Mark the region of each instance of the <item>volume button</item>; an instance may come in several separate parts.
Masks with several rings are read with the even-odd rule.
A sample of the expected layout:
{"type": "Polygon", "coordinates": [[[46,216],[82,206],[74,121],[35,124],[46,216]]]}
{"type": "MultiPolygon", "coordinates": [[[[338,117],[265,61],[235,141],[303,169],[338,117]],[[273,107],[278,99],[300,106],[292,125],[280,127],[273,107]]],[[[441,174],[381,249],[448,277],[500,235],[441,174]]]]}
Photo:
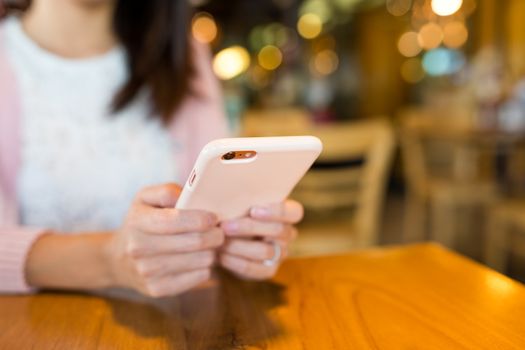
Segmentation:
{"type": "Polygon", "coordinates": [[[197,175],[195,171],[196,170],[193,170],[191,175],[190,176],[188,183],[189,187],[193,187],[192,186],[194,183],[197,175]]]}

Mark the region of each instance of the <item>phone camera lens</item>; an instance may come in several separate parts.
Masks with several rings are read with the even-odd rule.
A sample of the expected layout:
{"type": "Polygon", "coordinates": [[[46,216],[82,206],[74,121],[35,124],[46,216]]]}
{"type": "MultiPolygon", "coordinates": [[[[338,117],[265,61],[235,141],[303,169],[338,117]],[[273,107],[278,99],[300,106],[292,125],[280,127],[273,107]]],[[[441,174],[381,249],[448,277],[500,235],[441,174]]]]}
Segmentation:
{"type": "Polygon", "coordinates": [[[225,160],[230,160],[234,158],[235,158],[236,155],[235,152],[229,152],[225,154],[224,154],[222,158],[225,160]]]}

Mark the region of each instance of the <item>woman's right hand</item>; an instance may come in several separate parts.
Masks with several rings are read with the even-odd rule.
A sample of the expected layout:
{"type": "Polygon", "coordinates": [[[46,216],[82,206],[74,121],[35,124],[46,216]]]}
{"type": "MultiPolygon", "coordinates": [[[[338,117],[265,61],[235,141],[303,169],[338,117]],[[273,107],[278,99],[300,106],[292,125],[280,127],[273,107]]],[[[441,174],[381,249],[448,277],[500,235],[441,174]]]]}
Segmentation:
{"type": "Polygon", "coordinates": [[[173,209],[182,189],[173,183],[144,189],[136,196],[123,225],[108,242],[105,250],[109,262],[110,272],[115,285],[134,289],[149,296],[158,297],[178,294],[194,287],[209,279],[215,260],[215,249],[223,244],[224,238],[222,230],[217,227],[217,218],[213,214],[203,211],[173,209]]]}

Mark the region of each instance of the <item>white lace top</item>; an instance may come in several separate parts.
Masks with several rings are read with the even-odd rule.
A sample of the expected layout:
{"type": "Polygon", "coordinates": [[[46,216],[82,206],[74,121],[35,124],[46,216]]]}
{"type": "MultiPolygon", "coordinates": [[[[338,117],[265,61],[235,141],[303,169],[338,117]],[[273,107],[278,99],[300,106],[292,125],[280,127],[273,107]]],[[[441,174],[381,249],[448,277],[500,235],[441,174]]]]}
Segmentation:
{"type": "Polygon", "coordinates": [[[147,118],[149,112],[144,94],[125,109],[113,115],[109,108],[112,97],[126,79],[125,55],[122,48],[117,48],[101,56],[88,59],[65,59],[54,55],[39,47],[26,36],[18,19],[13,17],[6,21],[5,26],[7,53],[16,73],[22,110],[22,159],[17,188],[23,225],[42,227],[68,232],[113,229],[120,225],[135,193],[146,185],[178,181],[175,160],[175,146],[167,131],[155,120],[147,118]]]}

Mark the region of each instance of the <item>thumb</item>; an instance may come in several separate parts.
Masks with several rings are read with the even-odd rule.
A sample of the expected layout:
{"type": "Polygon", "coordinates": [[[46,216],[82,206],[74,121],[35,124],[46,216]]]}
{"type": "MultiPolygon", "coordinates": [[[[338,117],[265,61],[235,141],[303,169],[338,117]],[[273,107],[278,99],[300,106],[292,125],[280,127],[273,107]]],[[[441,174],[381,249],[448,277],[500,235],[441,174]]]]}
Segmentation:
{"type": "Polygon", "coordinates": [[[181,193],[182,189],[179,185],[172,183],[160,185],[155,186],[147,187],[140,191],[136,198],[143,203],[154,207],[165,208],[173,208],[175,205],[181,193]]]}

